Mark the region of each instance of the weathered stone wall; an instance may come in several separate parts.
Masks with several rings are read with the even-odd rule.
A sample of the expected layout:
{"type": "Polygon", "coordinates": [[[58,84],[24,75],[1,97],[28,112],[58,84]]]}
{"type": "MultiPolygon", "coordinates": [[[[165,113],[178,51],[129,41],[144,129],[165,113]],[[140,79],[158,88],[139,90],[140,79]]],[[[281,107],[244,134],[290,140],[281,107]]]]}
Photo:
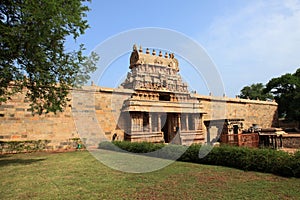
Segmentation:
{"type": "Polygon", "coordinates": [[[75,127],[71,111],[71,104],[67,105],[65,112],[61,113],[53,114],[54,113],[33,116],[28,102],[25,99],[23,94],[13,96],[11,100],[4,104],[0,105],[0,141],[18,141],[41,140],[50,140],[49,149],[56,149],[67,148],[72,143],[71,139],[78,137],[75,127]]]}
{"type": "Polygon", "coordinates": [[[282,144],[283,148],[295,148],[299,149],[300,147],[300,134],[285,134],[287,135],[283,135],[282,140],[282,144]]]}
{"type": "Polygon", "coordinates": [[[226,98],[228,97],[221,98],[217,97],[209,96],[196,95],[200,100],[207,114],[204,114],[203,121],[207,120],[211,120],[212,118],[217,119],[244,119],[244,129],[250,128],[253,124],[257,124],[263,128],[273,127],[277,127],[278,123],[277,110],[278,106],[276,102],[253,100],[234,98],[226,98]]]}
{"type": "MultiPolygon", "coordinates": [[[[124,101],[132,96],[133,91],[128,89],[117,89],[105,88],[94,86],[88,86],[81,90],[75,90],[71,101],[63,113],[37,115],[33,116],[30,111],[29,102],[24,101],[24,95],[17,95],[8,102],[0,105],[0,141],[15,141],[38,140],[50,140],[49,149],[56,149],[67,148],[73,138],[81,137],[87,139],[87,137],[98,137],[102,133],[110,141],[115,133],[117,135],[116,140],[124,140],[124,130],[128,122],[122,121],[123,117],[120,118],[121,110],[124,101]]],[[[242,99],[226,98],[218,98],[210,96],[204,96],[193,94],[199,99],[207,113],[203,115],[203,121],[212,119],[212,117],[221,118],[239,118],[244,119],[244,128],[248,128],[253,124],[257,124],[264,128],[277,126],[277,105],[275,102],[255,101],[242,99]]],[[[204,133],[206,131],[203,124],[204,133]]]]}
{"type": "Polygon", "coordinates": [[[123,104],[125,100],[130,98],[133,92],[132,90],[126,89],[99,88],[99,89],[95,96],[95,107],[97,119],[100,127],[105,135],[107,139],[112,140],[113,135],[115,134],[117,135],[116,140],[124,140],[124,131],[126,128],[126,119],[129,119],[129,116],[125,116],[121,117],[121,111],[123,104]]]}

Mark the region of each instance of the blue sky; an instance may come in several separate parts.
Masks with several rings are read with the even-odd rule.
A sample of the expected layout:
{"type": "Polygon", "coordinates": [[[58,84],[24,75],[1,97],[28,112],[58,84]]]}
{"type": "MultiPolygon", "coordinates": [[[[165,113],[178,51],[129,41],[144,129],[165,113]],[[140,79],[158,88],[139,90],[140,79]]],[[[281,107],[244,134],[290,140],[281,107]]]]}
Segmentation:
{"type": "MultiPolygon", "coordinates": [[[[91,27],[78,39],[77,43],[84,43],[88,53],[109,37],[131,29],[147,27],[157,27],[171,29],[182,33],[199,43],[205,50],[215,64],[222,78],[226,95],[232,97],[238,94],[244,86],[259,82],[266,83],[272,78],[287,73],[293,73],[300,65],[299,51],[300,47],[300,1],[294,0],[267,0],[263,1],[255,0],[248,1],[244,0],[210,0],[180,1],[176,0],[170,1],[146,0],[132,1],[112,0],[106,1],[94,0],[89,4],[90,10],[87,19],[91,27]]],[[[124,55],[114,62],[107,71],[105,77],[98,84],[108,87],[115,87],[117,82],[126,75],[128,69],[129,55],[124,55]],[[115,80],[114,73],[121,77],[115,80]],[[115,71],[121,71],[118,75],[115,71]]],[[[193,67],[181,60],[181,74],[191,87],[201,94],[207,95],[209,91],[205,87],[205,82],[188,70],[193,67]]],[[[66,46],[70,50],[75,47],[70,43],[66,46]]]]}

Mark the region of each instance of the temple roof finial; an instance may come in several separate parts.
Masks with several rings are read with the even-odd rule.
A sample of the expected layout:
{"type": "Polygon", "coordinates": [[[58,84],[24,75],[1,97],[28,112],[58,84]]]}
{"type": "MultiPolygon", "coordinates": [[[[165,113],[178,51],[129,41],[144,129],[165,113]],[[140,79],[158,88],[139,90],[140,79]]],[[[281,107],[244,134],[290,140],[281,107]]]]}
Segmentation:
{"type": "Polygon", "coordinates": [[[137,51],[137,45],[135,43],[133,46],[133,51],[137,51]]]}
{"type": "Polygon", "coordinates": [[[153,49],[152,54],[152,55],[156,55],[156,53],[155,49],[153,49]]]}
{"type": "Polygon", "coordinates": [[[166,52],[165,54],[165,58],[168,58],[168,53],[166,52]]]}
{"type": "Polygon", "coordinates": [[[159,57],[162,57],[162,52],[160,51],[159,53],[159,57]]]}

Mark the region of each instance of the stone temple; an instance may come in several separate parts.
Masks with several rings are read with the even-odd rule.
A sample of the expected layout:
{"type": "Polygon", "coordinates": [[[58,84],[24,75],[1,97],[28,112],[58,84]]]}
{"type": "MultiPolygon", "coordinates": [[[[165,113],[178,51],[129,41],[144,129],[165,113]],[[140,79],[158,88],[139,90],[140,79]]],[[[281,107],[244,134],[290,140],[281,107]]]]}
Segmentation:
{"type": "MultiPolygon", "coordinates": [[[[8,150],[11,144],[22,142],[27,145],[33,145],[39,141],[44,141],[44,149],[50,150],[70,149],[74,147],[74,142],[80,139],[89,147],[97,148],[100,140],[126,140],[134,142],[148,141],[153,142],[171,143],[184,145],[194,143],[208,143],[217,141],[221,133],[226,130],[229,134],[238,134],[255,124],[263,128],[278,127],[277,102],[213,96],[214,95],[202,95],[188,91],[188,86],[182,79],[180,75],[180,66],[174,54],[141,48],[134,45],[129,60],[129,71],[125,81],[117,88],[107,88],[95,85],[85,86],[79,89],[73,89],[70,95],[70,101],[63,112],[55,114],[51,113],[32,116],[30,105],[24,94],[13,95],[11,100],[0,105],[0,152],[12,152],[16,150],[8,150]],[[219,116],[220,108],[224,108],[225,112],[219,116]]],[[[125,62],[123,67],[127,67],[125,62]]]]}
{"type": "Polygon", "coordinates": [[[202,126],[202,117],[205,112],[201,104],[197,98],[191,96],[187,84],[183,82],[179,72],[180,71],[178,61],[173,54],[166,53],[163,55],[161,51],[157,53],[153,50],[146,49],[145,54],[140,46],[139,51],[135,44],[130,57],[130,70],[125,81],[121,85],[122,88],[135,90],[133,94],[129,99],[125,100],[122,112],[129,112],[130,119],[126,124],[125,140],[133,141],[170,142],[178,144],[195,143],[199,143],[204,140],[202,126]]]}

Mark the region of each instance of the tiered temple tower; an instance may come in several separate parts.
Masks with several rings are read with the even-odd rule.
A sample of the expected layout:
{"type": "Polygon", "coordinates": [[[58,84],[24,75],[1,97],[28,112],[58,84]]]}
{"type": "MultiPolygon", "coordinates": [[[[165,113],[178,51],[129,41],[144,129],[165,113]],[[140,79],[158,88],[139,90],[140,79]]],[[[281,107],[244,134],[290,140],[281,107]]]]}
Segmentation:
{"type": "Polygon", "coordinates": [[[197,98],[192,97],[188,90],[187,84],[183,82],[179,72],[179,64],[173,53],[167,53],[163,54],[161,51],[157,54],[155,50],[150,51],[147,47],[145,54],[141,46],[139,50],[135,44],[130,57],[130,70],[125,81],[120,86],[127,89],[133,89],[134,93],[129,99],[125,101],[122,110],[124,116],[128,116],[126,121],[125,135],[125,139],[131,141],[139,141],[160,142],[182,144],[199,143],[203,142],[202,117],[204,113],[202,105],[197,98]]]}

